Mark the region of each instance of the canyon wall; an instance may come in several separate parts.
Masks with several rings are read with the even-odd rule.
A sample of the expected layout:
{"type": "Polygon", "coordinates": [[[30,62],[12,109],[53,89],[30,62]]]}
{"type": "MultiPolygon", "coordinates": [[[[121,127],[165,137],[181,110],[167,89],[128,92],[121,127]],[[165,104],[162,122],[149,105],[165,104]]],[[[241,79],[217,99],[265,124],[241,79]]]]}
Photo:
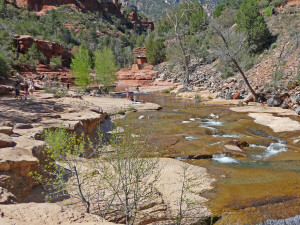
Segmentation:
{"type": "Polygon", "coordinates": [[[112,14],[119,16],[121,15],[121,3],[118,2],[118,0],[104,0],[100,3],[96,0],[82,1],[84,0],[8,0],[9,2],[14,3],[19,7],[27,7],[31,10],[38,12],[41,12],[64,5],[68,5],[76,9],[81,11],[85,11],[100,12],[100,14],[103,14],[106,10],[112,14]]]}

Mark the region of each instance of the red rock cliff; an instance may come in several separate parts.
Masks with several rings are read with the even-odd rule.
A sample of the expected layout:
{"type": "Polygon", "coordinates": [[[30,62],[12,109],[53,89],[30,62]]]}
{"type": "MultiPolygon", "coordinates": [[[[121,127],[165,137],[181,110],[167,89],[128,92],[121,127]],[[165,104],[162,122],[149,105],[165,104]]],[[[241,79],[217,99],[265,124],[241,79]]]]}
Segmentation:
{"type": "Polygon", "coordinates": [[[20,53],[26,53],[33,43],[36,43],[38,49],[41,53],[45,55],[45,56],[49,61],[53,56],[56,57],[60,56],[63,58],[61,59],[69,60],[71,57],[71,53],[64,49],[63,46],[57,43],[44,40],[40,40],[34,39],[30,36],[26,35],[15,35],[14,37],[14,41],[15,45],[20,53]]]}
{"type": "Polygon", "coordinates": [[[102,15],[106,10],[110,13],[116,15],[121,15],[121,3],[118,2],[118,0],[104,0],[100,3],[96,0],[88,0],[84,1],[80,0],[7,0],[12,3],[15,2],[18,7],[27,7],[31,10],[38,12],[45,11],[45,10],[58,7],[62,5],[68,5],[79,10],[83,11],[87,11],[100,12],[102,15]]]}

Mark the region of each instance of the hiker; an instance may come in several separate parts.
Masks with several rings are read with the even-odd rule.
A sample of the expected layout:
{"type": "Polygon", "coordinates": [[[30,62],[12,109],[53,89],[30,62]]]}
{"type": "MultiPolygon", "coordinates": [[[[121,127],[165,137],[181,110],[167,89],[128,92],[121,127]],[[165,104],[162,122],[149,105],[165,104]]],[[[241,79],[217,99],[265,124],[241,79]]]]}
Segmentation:
{"type": "Polygon", "coordinates": [[[126,88],[126,96],[127,100],[130,100],[130,97],[129,90],[130,89],[126,88]]]}
{"type": "Polygon", "coordinates": [[[27,92],[26,88],[24,88],[23,95],[25,100],[27,100],[27,92]]]}
{"type": "Polygon", "coordinates": [[[68,91],[70,88],[70,83],[68,81],[67,86],[68,91]]]}
{"type": "Polygon", "coordinates": [[[29,84],[29,91],[33,96],[34,87],[34,83],[32,78],[31,77],[29,84]]]}
{"type": "Polygon", "coordinates": [[[27,81],[25,81],[24,88],[24,89],[28,95],[28,92],[29,86],[27,81]]]}
{"type": "Polygon", "coordinates": [[[19,80],[17,78],[15,85],[15,98],[20,99],[18,98],[22,99],[22,97],[20,97],[20,89],[21,85],[19,80]]]}

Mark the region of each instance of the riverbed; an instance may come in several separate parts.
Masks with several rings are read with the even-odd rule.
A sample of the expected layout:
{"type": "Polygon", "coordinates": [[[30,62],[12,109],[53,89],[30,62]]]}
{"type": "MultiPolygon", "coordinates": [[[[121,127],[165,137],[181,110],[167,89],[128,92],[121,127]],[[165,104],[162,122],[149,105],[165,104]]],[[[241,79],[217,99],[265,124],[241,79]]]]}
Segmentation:
{"type": "MultiPolygon", "coordinates": [[[[214,189],[202,194],[210,200],[206,203],[214,215],[221,218],[216,224],[256,224],[271,219],[284,219],[300,215],[300,142],[296,142],[300,135],[300,131],[288,132],[275,132],[269,127],[257,124],[247,113],[234,112],[225,106],[205,106],[192,100],[175,98],[164,94],[150,94],[139,96],[139,100],[156,103],[162,106],[162,110],[129,114],[125,119],[129,126],[145,127],[145,132],[151,133],[154,142],[159,143],[162,156],[174,158],[185,161],[191,164],[205,167],[214,179],[214,189]],[[224,144],[233,140],[246,141],[250,145],[243,148],[243,154],[230,154],[224,153],[224,144]]],[[[294,120],[300,122],[300,118],[296,116],[289,116],[294,120]]]]}

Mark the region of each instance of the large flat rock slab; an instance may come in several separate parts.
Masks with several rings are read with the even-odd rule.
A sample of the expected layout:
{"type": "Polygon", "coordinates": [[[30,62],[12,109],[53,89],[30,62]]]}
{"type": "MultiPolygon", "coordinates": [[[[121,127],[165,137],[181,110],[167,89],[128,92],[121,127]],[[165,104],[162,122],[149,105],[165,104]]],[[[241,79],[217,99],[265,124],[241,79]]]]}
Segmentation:
{"type": "Polygon", "coordinates": [[[286,132],[299,131],[300,129],[300,123],[297,121],[290,119],[292,118],[286,117],[279,117],[275,116],[270,113],[249,113],[248,115],[253,118],[255,119],[254,122],[262,125],[270,127],[275,132],[286,132]]]}
{"type": "MultiPolygon", "coordinates": [[[[162,166],[161,173],[158,184],[157,183],[157,188],[161,193],[165,203],[167,204],[170,209],[171,213],[175,215],[175,217],[177,212],[178,214],[180,195],[181,197],[181,192],[183,176],[183,167],[188,164],[184,162],[178,160],[167,158],[159,158],[159,165],[162,166]]],[[[198,215],[205,216],[209,216],[210,212],[208,208],[204,205],[200,205],[208,200],[204,198],[199,195],[204,191],[212,189],[211,184],[212,180],[208,174],[206,169],[204,168],[192,165],[189,166],[186,172],[187,176],[192,176],[197,180],[193,180],[194,184],[197,183],[197,187],[193,188],[193,192],[186,191],[185,196],[185,200],[189,200],[196,201],[199,206],[196,213],[192,210],[188,213],[192,218],[198,215]]],[[[172,217],[171,215],[168,216],[172,217]]]]}
{"type": "Polygon", "coordinates": [[[92,103],[97,106],[102,108],[104,112],[106,112],[110,114],[115,114],[119,112],[120,111],[130,109],[134,109],[138,111],[158,110],[162,108],[160,105],[153,103],[143,103],[133,104],[133,102],[129,100],[122,98],[102,97],[98,97],[84,96],[83,99],[88,102],[92,103]]]}
{"type": "Polygon", "coordinates": [[[26,204],[0,205],[0,214],[4,215],[0,219],[0,224],[5,225],[29,225],[53,225],[57,224],[68,225],[74,224],[91,225],[113,225],[114,223],[107,222],[102,218],[98,216],[90,214],[82,213],[59,205],[54,203],[28,203],[26,204]]]}
{"type": "Polygon", "coordinates": [[[295,111],[287,109],[283,109],[279,107],[275,107],[261,106],[246,106],[242,107],[233,107],[229,109],[235,112],[255,113],[276,113],[282,115],[290,115],[294,116],[297,115],[295,111]]]}

